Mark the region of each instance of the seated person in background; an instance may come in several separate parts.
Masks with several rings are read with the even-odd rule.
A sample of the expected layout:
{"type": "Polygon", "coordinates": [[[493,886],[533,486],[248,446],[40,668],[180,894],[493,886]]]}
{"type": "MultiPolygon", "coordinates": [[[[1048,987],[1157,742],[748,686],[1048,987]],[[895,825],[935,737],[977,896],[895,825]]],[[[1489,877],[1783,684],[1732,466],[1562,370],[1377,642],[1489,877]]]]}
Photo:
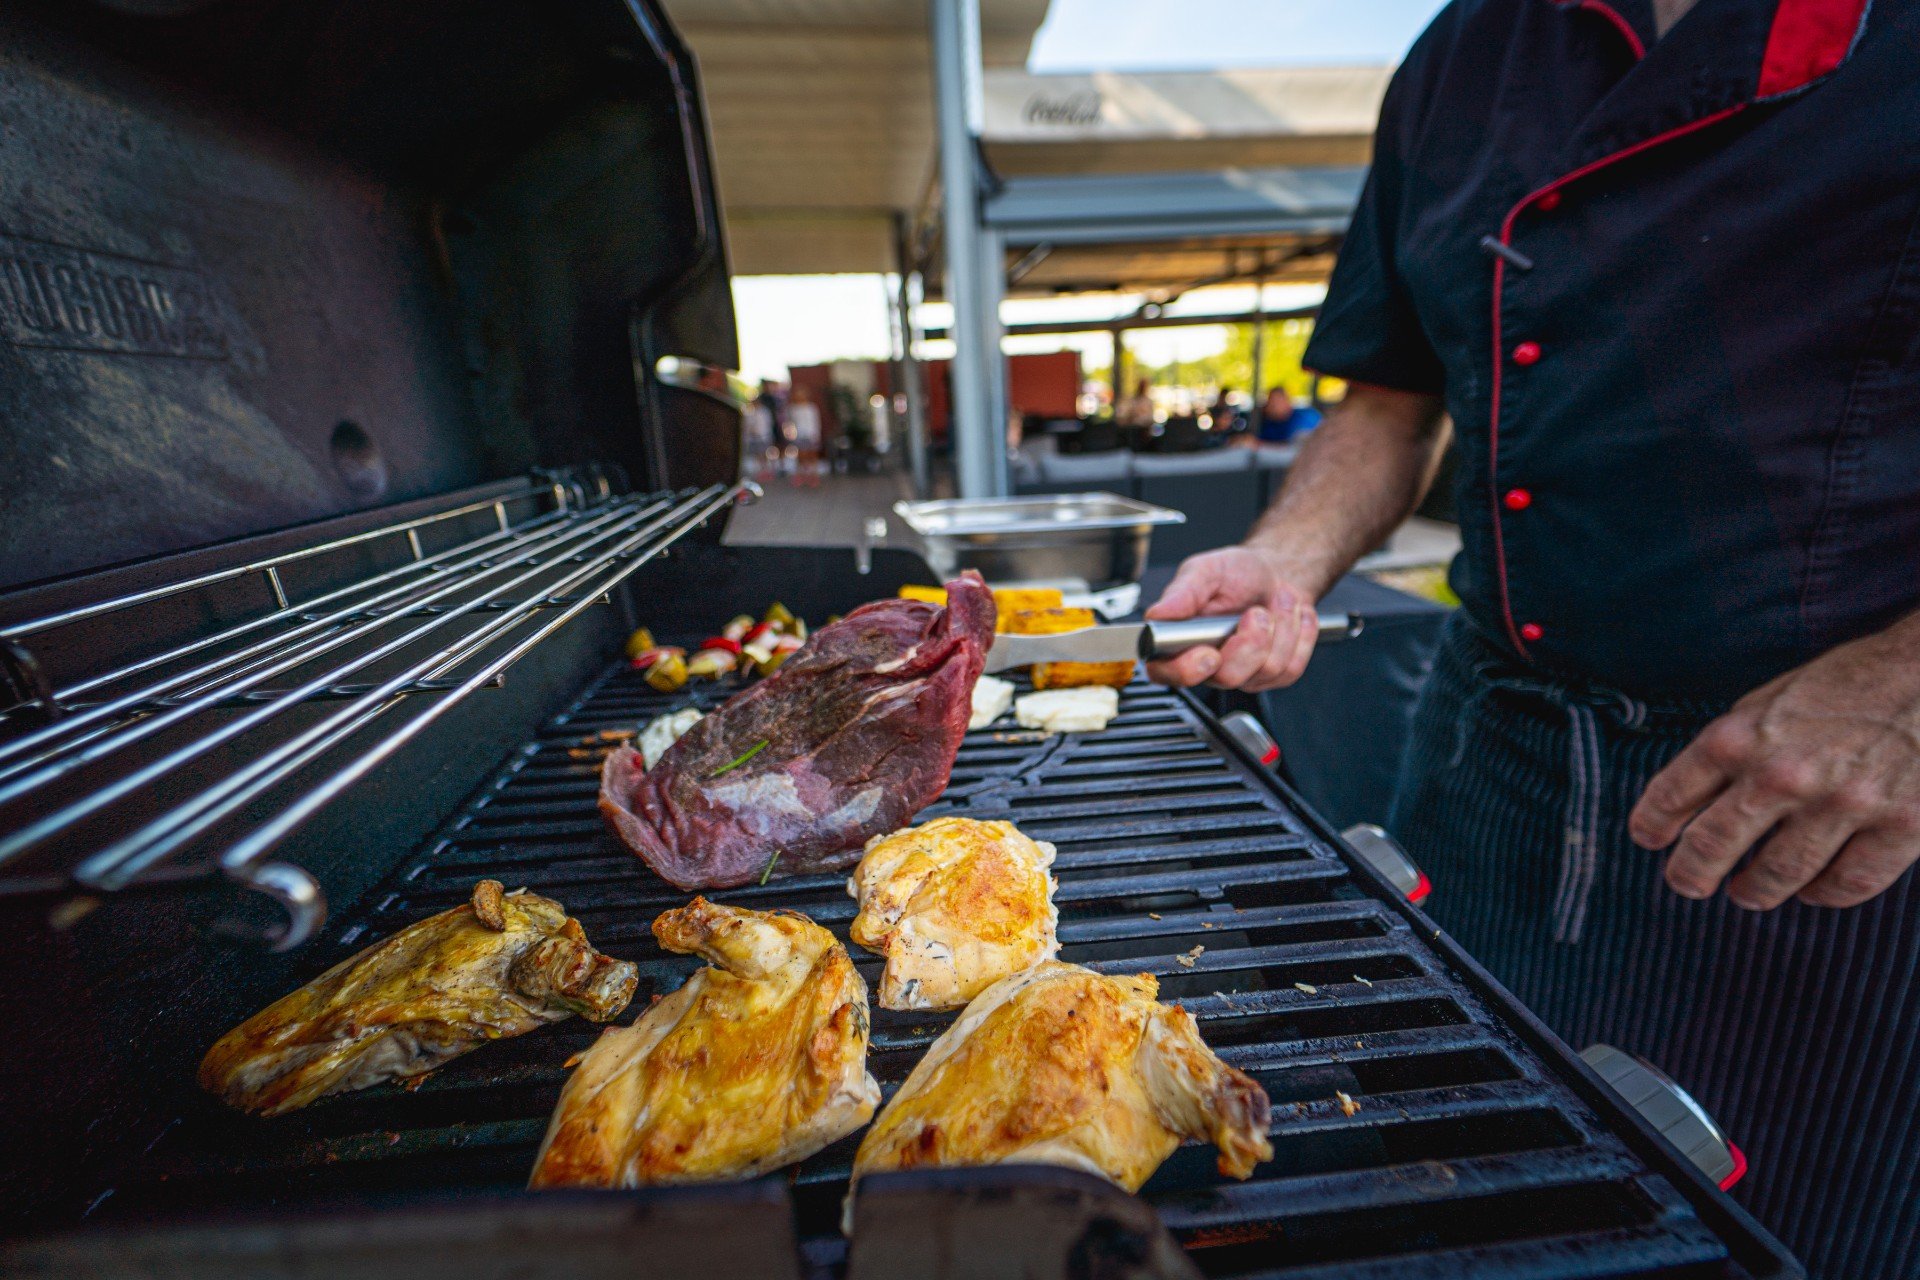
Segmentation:
{"type": "Polygon", "coordinates": [[[1232,433],[1238,429],[1240,422],[1240,415],[1230,398],[1230,390],[1222,386],[1208,412],[1211,422],[1211,430],[1217,435],[1224,436],[1232,433]]]}
{"type": "Polygon", "coordinates": [[[1290,397],[1284,388],[1276,386],[1269,391],[1260,412],[1258,434],[1261,441],[1271,443],[1285,443],[1294,433],[1295,408],[1290,397]]]}
{"type": "Polygon", "coordinates": [[[1154,407],[1148,393],[1150,384],[1147,379],[1142,378],[1137,382],[1133,393],[1121,400],[1115,411],[1115,424],[1124,427],[1146,427],[1152,425],[1155,414],[1154,407]]]}

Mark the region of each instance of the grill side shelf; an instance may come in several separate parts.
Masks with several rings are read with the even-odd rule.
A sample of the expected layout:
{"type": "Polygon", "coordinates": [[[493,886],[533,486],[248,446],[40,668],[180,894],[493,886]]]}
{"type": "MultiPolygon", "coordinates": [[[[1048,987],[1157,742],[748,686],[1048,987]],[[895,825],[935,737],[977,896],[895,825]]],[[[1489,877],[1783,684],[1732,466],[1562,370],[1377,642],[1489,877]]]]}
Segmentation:
{"type": "MultiPolygon", "coordinates": [[[[1224,1058],[1257,1077],[1273,1098],[1276,1157],[1245,1184],[1220,1178],[1208,1148],[1178,1149],[1141,1193],[1207,1276],[1627,1276],[1668,1269],[1732,1278],[1793,1274],[1738,1211],[1707,1194],[1569,1064],[1570,1054],[1366,867],[1341,855],[1337,840],[1283,785],[1237,750],[1188,697],[1136,683],[1107,732],[1050,739],[1007,727],[970,733],[961,749],[950,790],[930,811],[1008,818],[1057,845],[1062,958],[1112,972],[1153,972],[1224,1058]]],[[[572,1055],[593,1041],[594,1028],[569,1023],[468,1055],[408,1089],[388,1087],[336,1098],[267,1125],[201,1106],[124,1181],[102,1212],[143,1214],[214,1202],[296,1203],[420,1190],[501,1192],[522,1182],[572,1055]]],[[[602,830],[593,808],[603,756],[650,717],[694,700],[711,705],[725,688],[660,696],[621,665],[594,681],[338,929],[314,968],[462,898],[482,875],[556,897],[581,919],[598,946],[641,967],[640,1003],[677,987],[698,962],[659,950],[648,929],[654,915],[688,897],[652,878],[602,830]]],[[[790,1171],[796,1234],[812,1275],[840,1275],[848,1255],[837,1225],[858,1134],[790,1171]]],[[[812,875],[711,894],[741,904],[802,909],[843,939],[854,910],[842,875],[812,875]]],[[[871,1067],[889,1096],[952,1016],[874,1010],[871,1067]]],[[[854,949],[854,959],[872,984],[880,961],[854,949]]]]}

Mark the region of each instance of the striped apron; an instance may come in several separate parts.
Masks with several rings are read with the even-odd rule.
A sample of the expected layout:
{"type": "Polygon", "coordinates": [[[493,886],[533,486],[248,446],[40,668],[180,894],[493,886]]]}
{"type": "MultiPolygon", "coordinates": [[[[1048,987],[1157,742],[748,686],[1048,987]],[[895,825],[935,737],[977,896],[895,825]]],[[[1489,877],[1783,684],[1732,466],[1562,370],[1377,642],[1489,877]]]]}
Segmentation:
{"type": "Polygon", "coordinates": [[[1503,657],[1458,613],[1451,619],[1419,706],[1395,804],[1393,831],[1435,882],[1429,912],[1575,1049],[1600,1040],[1648,1057],[1697,1097],[1751,1160],[1751,1172],[1732,1192],[1804,1261],[1815,1280],[1920,1280],[1920,877],[1909,873],[1878,899],[1848,911],[1792,903],[1766,914],[1742,911],[1721,898],[1692,902],[1665,888],[1661,856],[1638,848],[1626,834],[1626,819],[1647,781],[1718,713],[1708,706],[1652,705],[1592,686],[1548,682],[1503,657]]]}

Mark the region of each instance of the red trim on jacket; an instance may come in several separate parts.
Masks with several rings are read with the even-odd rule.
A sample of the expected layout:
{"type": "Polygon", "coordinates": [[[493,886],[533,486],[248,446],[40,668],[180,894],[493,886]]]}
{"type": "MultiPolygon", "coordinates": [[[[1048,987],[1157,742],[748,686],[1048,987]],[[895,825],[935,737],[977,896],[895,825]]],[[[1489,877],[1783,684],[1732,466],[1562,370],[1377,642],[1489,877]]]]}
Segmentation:
{"type": "MultiPolygon", "coordinates": [[[[1491,410],[1489,445],[1489,481],[1494,513],[1493,526],[1496,574],[1498,579],[1503,624],[1508,638],[1517,653],[1525,657],[1528,653],[1514,622],[1505,558],[1499,498],[1498,453],[1502,370],[1505,360],[1502,344],[1502,307],[1505,259],[1496,256],[1493,269],[1491,410]]],[[[1502,227],[1500,237],[1502,244],[1508,243],[1512,222],[1523,202],[1510,211],[1502,227]]]]}
{"type": "Polygon", "coordinates": [[[1796,90],[1834,71],[1847,57],[1861,28],[1869,0],[1780,0],[1768,39],[1754,96],[1764,98],[1796,90]]]}
{"type": "Polygon", "coordinates": [[[1645,44],[1636,30],[1619,12],[1601,0],[1579,0],[1575,8],[1594,11],[1602,15],[1618,30],[1629,46],[1636,60],[1644,58],[1646,54],[1645,44]]]}
{"type": "Polygon", "coordinates": [[[1601,15],[1615,28],[1627,43],[1636,60],[1644,58],[1646,53],[1645,44],[1638,32],[1620,13],[1604,0],[1549,0],[1556,6],[1563,9],[1590,10],[1601,15]]]}
{"type": "MultiPolygon", "coordinates": [[[[1498,472],[1498,451],[1503,369],[1506,359],[1502,337],[1502,311],[1505,259],[1496,256],[1493,268],[1492,319],[1492,365],[1489,452],[1489,490],[1493,516],[1495,563],[1499,586],[1502,616],[1507,637],[1521,657],[1529,656],[1514,620],[1504,552],[1501,491],[1498,472]]],[[[1514,223],[1521,212],[1546,195],[1600,169],[1661,144],[1716,124],[1744,110],[1746,103],[1737,104],[1653,136],[1588,163],[1531,192],[1512,207],[1503,220],[1498,237],[1502,245],[1510,244],[1514,223]]]]}

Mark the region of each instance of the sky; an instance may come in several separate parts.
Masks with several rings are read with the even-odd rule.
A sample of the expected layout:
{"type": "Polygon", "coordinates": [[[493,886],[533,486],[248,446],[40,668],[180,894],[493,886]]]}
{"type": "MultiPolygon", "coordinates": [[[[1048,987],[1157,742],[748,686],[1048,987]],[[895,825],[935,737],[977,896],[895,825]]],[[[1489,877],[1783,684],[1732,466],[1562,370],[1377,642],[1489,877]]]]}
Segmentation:
{"type": "MultiPolygon", "coordinates": [[[[1180,70],[1256,66],[1394,63],[1440,7],[1443,0],[1053,0],[1048,19],[1037,36],[1027,65],[1035,72],[1180,70]]],[[[885,279],[876,275],[743,277],[733,283],[745,376],[785,381],[787,367],[841,358],[883,358],[890,348],[885,279]]],[[[1226,343],[1224,328],[1140,331],[1129,342],[1151,363],[1202,357],[1226,343]]],[[[1089,302],[1076,300],[1009,302],[1005,317],[1009,323],[1058,317],[1058,306],[1086,309],[1089,302]]],[[[1104,335],[1008,342],[1008,350],[1056,350],[1065,344],[1105,355],[1104,335]]],[[[1271,291],[1269,306],[1300,305],[1271,291]]],[[[938,326],[945,319],[930,312],[923,323],[938,326]]],[[[1138,298],[1117,300],[1130,311],[1138,298]]],[[[1211,311],[1220,300],[1199,300],[1211,311]]]]}

